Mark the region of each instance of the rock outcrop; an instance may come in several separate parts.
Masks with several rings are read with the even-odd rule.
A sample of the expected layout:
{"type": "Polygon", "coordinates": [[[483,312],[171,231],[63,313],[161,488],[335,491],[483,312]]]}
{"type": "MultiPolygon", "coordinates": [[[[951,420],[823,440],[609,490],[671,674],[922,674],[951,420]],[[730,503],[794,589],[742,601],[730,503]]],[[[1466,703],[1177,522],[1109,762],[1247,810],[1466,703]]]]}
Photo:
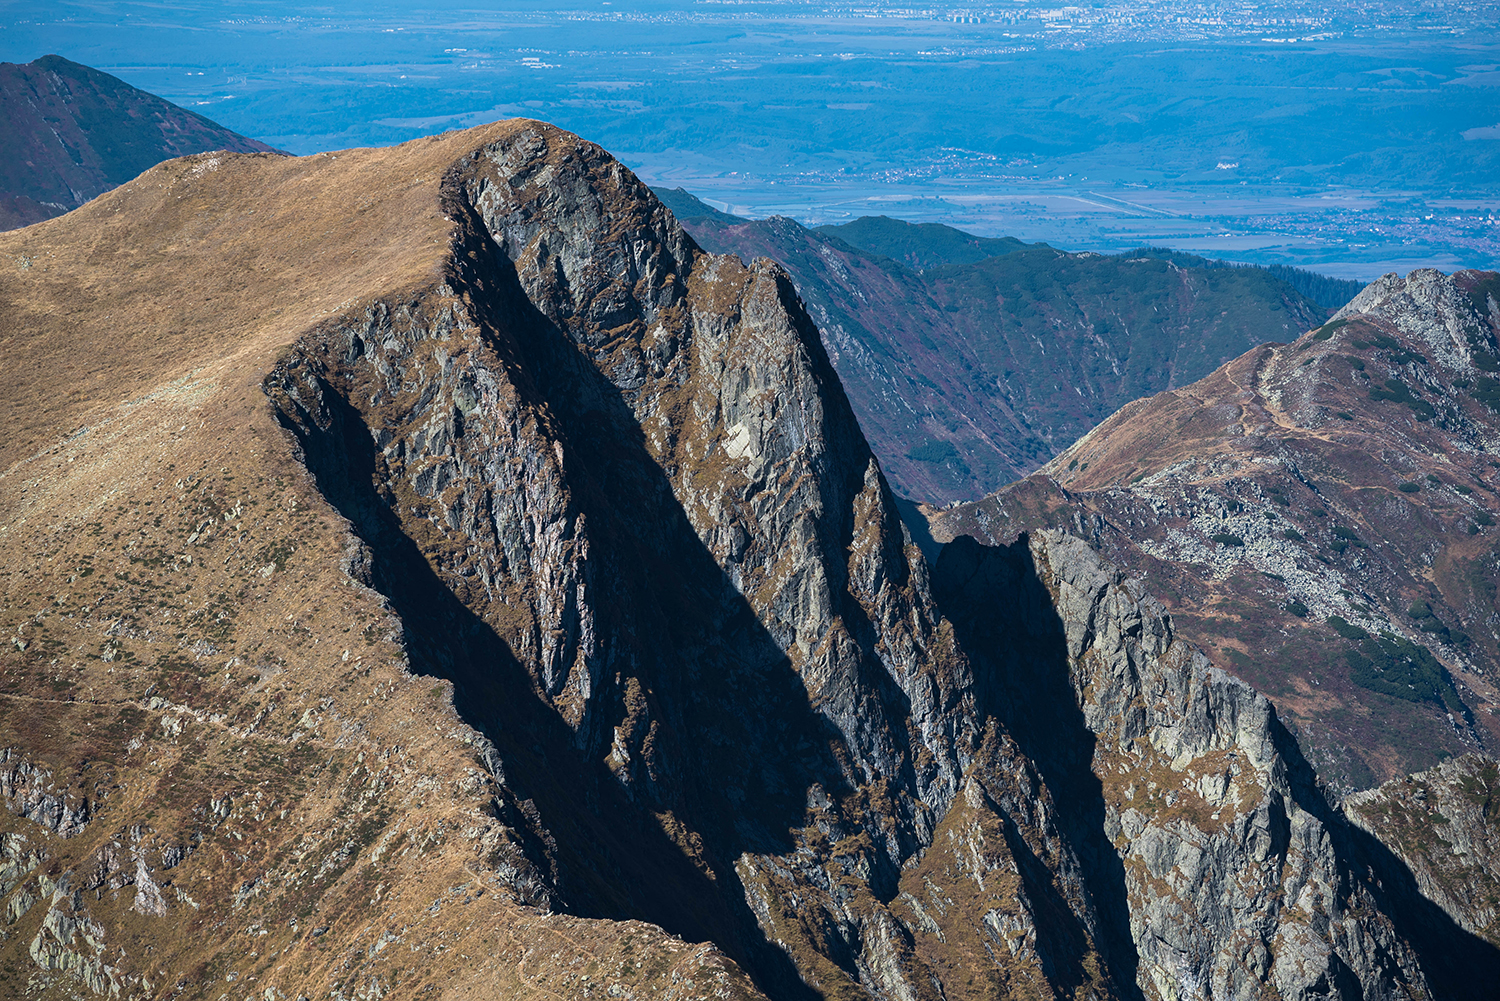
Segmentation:
{"type": "MultiPolygon", "coordinates": [[[[1073,537],[1040,532],[1006,549],[957,540],[931,569],[906,529],[809,317],[779,266],[705,254],[636,178],[599,148],[539,122],[513,121],[397,147],[294,161],[249,157],[168,164],[35,236],[28,256],[50,263],[0,289],[9,303],[62,301],[80,240],[108,260],[94,220],[140,205],[153,240],[109,234],[133,254],[162,254],[158,290],[105,300],[177,316],[187,289],[211,304],[225,245],[243,255],[222,315],[243,326],[237,339],[200,320],[165,336],[191,368],[154,375],[118,360],[114,380],[151,388],[59,440],[37,419],[17,425],[1,542],[8,565],[45,568],[7,591],[0,745],[17,747],[13,801],[88,804],[71,837],[10,813],[0,867],[17,930],[0,952],[52,983],[115,992],[334,996],[880,998],[1475,997],[1434,942],[1485,972],[1500,954],[1420,896],[1403,864],[1334,813],[1268,703],[1178,640],[1162,608],[1073,537]]],[[[27,351],[37,354],[51,314],[30,306],[27,351]]]]}
{"type": "Polygon", "coordinates": [[[853,403],[853,408],[897,495],[938,505],[980,498],[1001,485],[1031,473],[1126,402],[1198,379],[1255,344],[1292,339],[1325,320],[1329,312],[1263,269],[1210,267],[1202,257],[1071,253],[1011,239],[980,239],[943,226],[907,224],[881,218],[810,230],[783,216],[753,221],[715,213],[683,191],[664,193],[682,208],[690,234],[710,251],[776,259],[791,273],[853,403]]]}
{"type": "Polygon", "coordinates": [[[1500,943],[1500,766],[1493,758],[1470,753],[1444,762],[1435,768],[1399,779],[1349,797],[1341,807],[1351,820],[1393,850],[1413,872],[1422,895],[1438,904],[1458,925],[1490,942],[1500,943]]]}
{"type": "Polygon", "coordinates": [[[1445,996],[1470,990],[1451,967],[1426,961],[1414,945],[1430,944],[1420,926],[1389,905],[1402,867],[1378,849],[1363,845],[1329,803],[1268,701],[1176,637],[1162,606],[1077,539],[1055,531],[1036,534],[1008,548],[990,549],[963,538],[945,548],[936,576],[945,607],[969,609],[954,620],[967,649],[981,651],[975,670],[995,687],[986,699],[1052,787],[1052,801],[1063,805],[1057,827],[1071,838],[1111,942],[1104,955],[1118,968],[1131,969],[1144,997],[1356,997],[1445,996]]]}

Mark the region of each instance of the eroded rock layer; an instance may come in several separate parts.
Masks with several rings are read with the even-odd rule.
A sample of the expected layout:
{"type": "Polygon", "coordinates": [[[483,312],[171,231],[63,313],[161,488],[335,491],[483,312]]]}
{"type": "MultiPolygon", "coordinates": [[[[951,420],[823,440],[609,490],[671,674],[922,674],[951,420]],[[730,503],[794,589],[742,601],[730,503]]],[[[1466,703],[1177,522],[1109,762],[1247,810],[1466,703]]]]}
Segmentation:
{"type": "MultiPolygon", "coordinates": [[[[517,120],[395,148],[297,160],[235,156],[170,162],[71,216],[0,239],[28,261],[0,286],[26,355],[93,370],[120,404],[73,397],[16,425],[3,478],[7,650],[0,699],[0,789],[9,808],[0,849],[0,976],[49,992],[205,996],[1101,998],[1476,996],[1456,970],[1492,970],[1497,952],[1419,894],[1405,865],[1332,811],[1267,702],[1178,641],[1161,607],[1075,539],[1044,531],[1005,549],[955,542],[932,571],[906,531],[808,316],[778,266],[704,254],[632,174],[597,147],[542,124],[517,120]],[[80,315],[112,321],[94,362],[65,353],[80,315]]],[[[51,391],[10,379],[13,407],[51,391]]]]}

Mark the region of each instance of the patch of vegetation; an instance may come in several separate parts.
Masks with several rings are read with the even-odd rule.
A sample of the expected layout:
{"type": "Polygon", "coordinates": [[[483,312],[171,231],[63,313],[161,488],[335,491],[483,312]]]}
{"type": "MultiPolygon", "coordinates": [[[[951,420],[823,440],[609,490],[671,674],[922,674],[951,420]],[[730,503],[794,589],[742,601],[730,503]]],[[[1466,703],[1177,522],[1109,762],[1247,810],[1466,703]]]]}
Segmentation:
{"type": "Polygon", "coordinates": [[[1357,641],[1371,638],[1370,634],[1364,629],[1349,622],[1340,615],[1330,615],[1327,620],[1328,625],[1343,638],[1357,641]]]}
{"type": "Polygon", "coordinates": [[[959,459],[959,453],[953,444],[946,440],[930,439],[914,447],[907,452],[907,457],[915,461],[927,463],[941,464],[959,459]]]}
{"type": "Polygon", "coordinates": [[[1298,600],[1292,600],[1284,606],[1285,610],[1296,617],[1304,619],[1308,617],[1310,610],[1307,605],[1298,600]]]}
{"type": "Polygon", "coordinates": [[[1312,340],[1323,341],[1328,340],[1338,330],[1348,325],[1348,319],[1340,319],[1329,322],[1312,333],[1312,340]]]}
{"type": "Polygon", "coordinates": [[[1354,417],[1350,412],[1340,411],[1335,414],[1338,418],[1346,421],[1350,421],[1354,420],[1354,417]]]}
{"type": "Polygon", "coordinates": [[[1227,659],[1234,665],[1242,670],[1247,670],[1254,666],[1254,661],[1248,656],[1239,650],[1230,648],[1223,651],[1227,659]]]}
{"type": "Polygon", "coordinates": [[[1372,348],[1387,350],[1398,350],[1401,346],[1399,341],[1379,331],[1372,331],[1368,340],[1358,339],[1352,341],[1353,346],[1360,350],[1368,350],[1372,348]]]}
{"type": "MultiPolygon", "coordinates": [[[[1220,269],[1236,271],[1242,275],[1255,273],[1285,282],[1302,295],[1329,310],[1336,310],[1345,305],[1365,287],[1358,281],[1331,278],[1325,275],[1285,265],[1257,266],[1206,258],[1168,248],[1148,246],[1129,251],[1120,256],[1128,259],[1146,257],[1165,260],[1184,268],[1220,269]]],[[[1337,321],[1340,326],[1348,321],[1337,321]]]]}
{"type": "Polygon", "coordinates": [[[863,216],[851,222],[817,227],[816,232],[836,239],[866,252],[880,255],[919,269],[970,264],[1023,249],[1028,245],[1013,237],[992,238],[980,237],[938,223],[911,223],[882,216],[863,216]]]}
{"type": "Polygon", "coordinates": [[[1479,510],[1473,514],[1473,521],[1478,525],[1487,527],[1494,524],[1494,519],[1487,511],[1479,510]]]}
{"type": "Polygon", "coordinates": [[[1489,299],[1493,297],[1500,302],[1500,278],[1492,277],[1487,277],[1480,280],[1474,280],[1468,287],[1468,297],[1475,311],[1483,317],[1489,313],[1489,299]]]}
{"type": "Polygon", "coordinates": [[[1359,543],[1359,536],[1350,528],[1343,526],[1335,526],[1332,531],[1336,538],[1354,543],[1359,543]]]}
{"type": "Polygon", "coordinates": [[[1343,357],[1351,366],[1353,368],[1360,371],[1364,371],[1366,366],[1363,360],[1355,356],[1349,356],[1347,355],[1343,357]]]}
{"type": "Polygon", "coordinates": [[[1361,641],[1358,650],[1347,650],[1346,657],[1352,669],[1353,683],[1369,690],[1414,703],[1431,703],[1441,708],[1457,711],[1464,709],[1445,667],[1424,648],[1404,638],[1387,633],[1361,641]]]}
{"type": "Polygon", "coordinates": [[[1407,614],[1422,632],[1438,636],[1443,642],[1466,647],[1470,641],[1468,636],[1460,631],[1456,632],[1449,629],[1434,613],[1429,603],[1417,600],[1408,607],[1407,614]]]}
{"type": "Polygon", "coordinates": [[[1211,536],[1212,541],[1227,547],[1243,547],[1245,544],[1243,538],[1232,534],[1224,533],[1221,533],[1211,536]]]}
{"type": "MultiPolygon", "coordinates": [[[[1490,377],[1479,377],[1470,395],[1495,413],[1500,413],[1500,380],[1490,377]]],[[[1496,369],[1486,369],[1491,372],[1496,369]]]]}
{"type": "Polygon", "coordinates": [[[1403,482],[1398,485],[1398,490],[1404,493],[1412,494],[1420,492],[1420,485],[1414,482],[1403,482]]]}
{"type": "Polygon", "coordinates": [[[1372,400],[1397,402],[1410,408],[1418,421],[1430,420],[1437,413],[1431,404],[1414,394],[1406,384],[1397,378],[1385,379],[1385,389],[1373,387],[1369,390],[1369,396],[1372,400]]]}

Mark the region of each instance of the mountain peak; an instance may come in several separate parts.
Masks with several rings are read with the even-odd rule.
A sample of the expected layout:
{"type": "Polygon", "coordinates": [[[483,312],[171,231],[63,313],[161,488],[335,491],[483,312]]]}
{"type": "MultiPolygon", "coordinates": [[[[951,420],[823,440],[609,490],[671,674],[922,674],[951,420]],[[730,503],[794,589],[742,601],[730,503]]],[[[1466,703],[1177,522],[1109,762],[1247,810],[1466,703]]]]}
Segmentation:
{"type": "MultiPolygon", "coordinates": [[[[1461,277],[1446,275],[1435,269],[1415,269],[1404,278],[1396,274],[1387,274],[1369,285],[1331,318],[1335,323],[1359,316],[1383,319],[1392,324],[1403,334],[1429,349],[1434,359],[1460,376],[1476,376],[1475,352],[1479,352],[1483,371],[1494,371],[1497,348],[1494,331],[1488,322],[1490,308],[1473,300],[1468,289],[1460,285],[1461,277]]],[[[1488,273],[1470,272],[1469,286],[1477,288],[1485,284],[1488,273]]]]}
{"type": "Polygon", "coordinates": [[[219,992],[234,981],[280,996],[811,998],[1171,997],[1187,982],[1219,996],[1314,996],[1336,982],[1367,996],[1474,996],[1493,980],[1499,952],[1412,889],[1409,869],[1341,822],[1267,700],[1212,666],[1143,587],[1076,538],[1041,530],[1011,545],[951,544],[931,568],[909,535],[808,311],[778,264],[705,253],[630,171],[599,147],[546,124],[521,119],[399,145],[302,158],[208,153],[166,162],[65,217],[0,236],[0,295],[12,320],[1,399],[14,408],[0,482],[0,844],[8,924],[0,961],[61,993],[219,992]]]}
{"type": "Polygon", "coordinates": [[[0,163],[0,230],[22,226],[67,212],[165,159],[214,150],[237,152],[279,152],[266,144],[241,136],[198,114],[133,87],[116,77],[53,54],[25,64],[0,63],[0,127],[17,144],[0,163]]]}

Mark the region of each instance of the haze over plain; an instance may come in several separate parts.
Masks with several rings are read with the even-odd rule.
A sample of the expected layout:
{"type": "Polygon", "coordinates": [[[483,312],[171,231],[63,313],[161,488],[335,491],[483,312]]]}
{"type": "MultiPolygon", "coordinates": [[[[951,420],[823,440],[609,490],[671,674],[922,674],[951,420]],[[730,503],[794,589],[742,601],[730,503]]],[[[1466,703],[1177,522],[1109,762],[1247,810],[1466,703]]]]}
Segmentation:
{"type": "Polygon", "coordinates": [[[1026,2],[975,7],[692,2],[487,3],[455,9],[404,5],[147,4],[68,1],[43,8],[14,6],[0,20],[0,58],[25,62],[50,50],[107,71],[255,138],[298,153],[396,141],[519,114],[550,120],[612,148],[648,183],[685,188],[743,216],[783,214],[814,224],[882,213],[1084,250],[1117,251],[1152,242],[1236,260],[1299,265],[1358,280],[1419,266],[1489,268],[1500,262],[1496,171],[1500,160],[1500,15],[1487,3],[1371,3],[1329,8],[1305,3],[1115,3],[1078,7],[1026,2]]]}

